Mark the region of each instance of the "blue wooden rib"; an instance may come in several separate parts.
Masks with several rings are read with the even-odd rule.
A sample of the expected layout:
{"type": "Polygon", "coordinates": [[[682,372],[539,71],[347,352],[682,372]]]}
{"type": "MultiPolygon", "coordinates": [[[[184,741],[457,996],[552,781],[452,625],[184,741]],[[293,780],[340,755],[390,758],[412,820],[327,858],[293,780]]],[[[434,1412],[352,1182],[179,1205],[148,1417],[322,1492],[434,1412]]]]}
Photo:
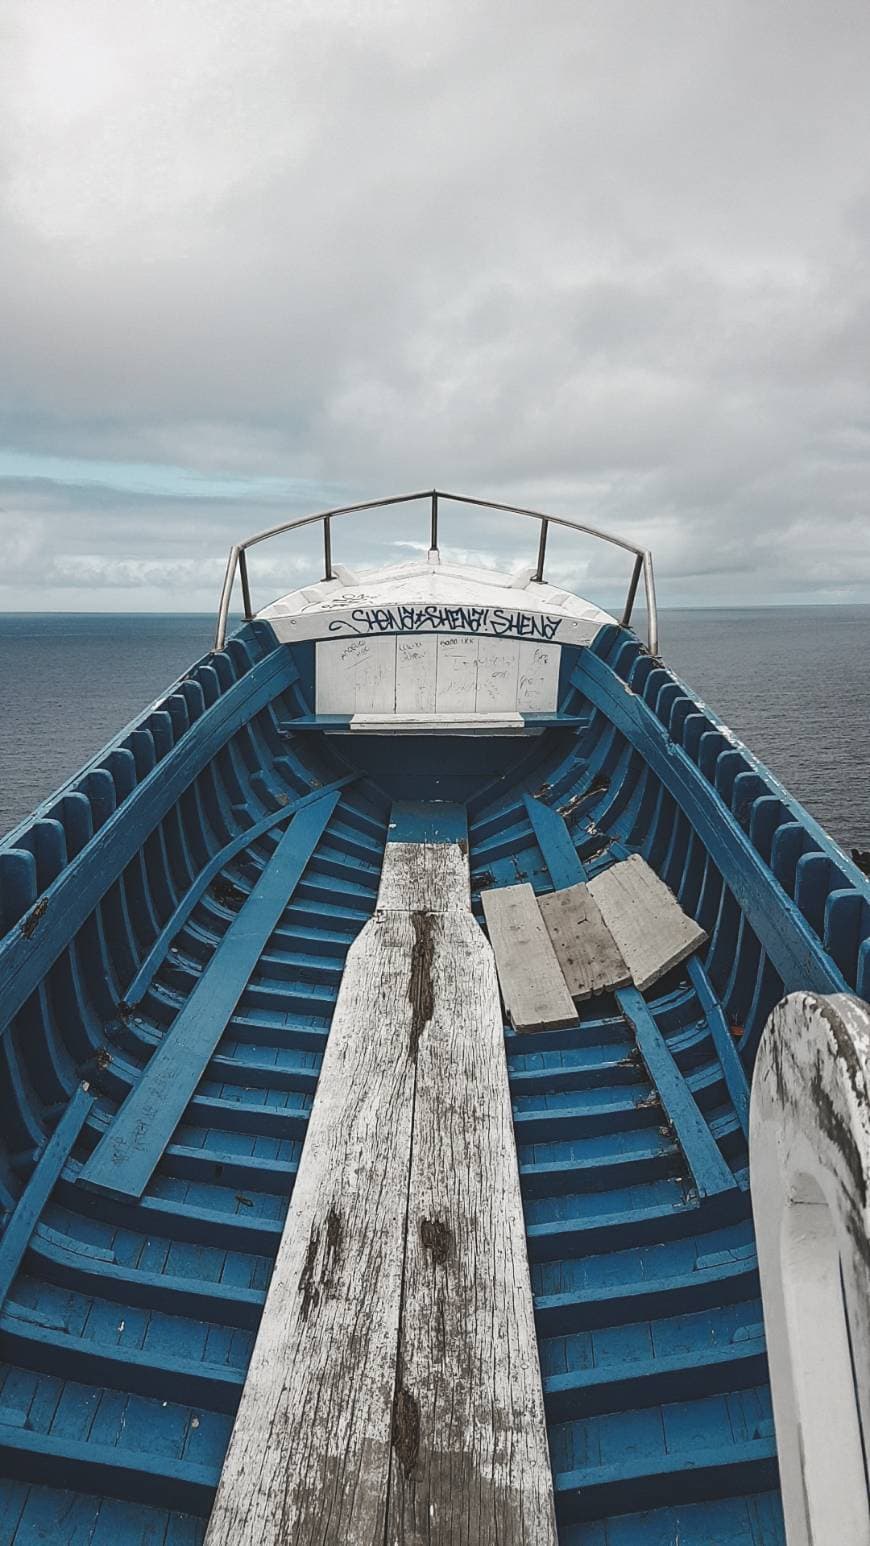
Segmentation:
{"type": "MultiPolygon", "coordinates": [[[[634,1030],[639,1050],[690,1168],[699,1197],[712,1196],[736,1186],[733,1174],[723,1157],[643,997],[635,988],[627,987],[616,991],[616,999],[625,1017],[634,1030]]],[[[524,803],[555,886],[567,886],[586,879],[586,870],[577,853],[562,815],[536,798],[524,795],[524,803]]]]}
{"type": "Polygon", "coordinates": [[[299,676],[288,651],[276,651],[256,666],[201,715],[173,748],[113,812],[81,851],[47,888],[30,914],[0,942],[0,1031],[6,1026],[41,981],[74,932],[79,929],[154,828],[196,776],[241,725],[299,676]]]}
{"type": "Polygon", "coordinates": [[[194,1515],[209,1515],[218,1478],[218,1468],[108,1445],[78,1441],[0,1424],[0,1467],[19,1481],[127,1499],[134,1503],[175,1508],[194,1515]]]}
{"type": "Polygon", "coordinates": [[[725,1161],[641,994],[633,986],[619,989],[617,996],[622,1011],[633,1028],[642,1057],[690,1167],[699,1196],[711,1196],[732,1189],[736,1184],[732,1171],[725,1161]]]}
{"type": "Polygon", "coordinates": [[[321,799],[326,794],[343,788],[357,779],[358,775],[351,773],[323,788],[315,790],[289,803],[284,807],[264,817],[226,844],[202,870],[158,936],[136,975],[126,995],[126,1004],[131,1007],[140,1001],[165,957],[171,942],[209,886],[229,862],[272,828],[295,815],[298,810],[321,799]]]}
{"type": "Polygon", "coordinates": [[[139,1199],[196,1090],[206,1064],[213,1053],[267,941],[277,925],[340,797],[336,790],[297,812],[258,884],[221,941],[208,967],[136,1086],[119,1111],[113,1123],[82,1170],[81,1180],[92,1188],[127,1199],[139,1199]]]}
{"type": "Polygon", "coordinates": [[[0,1308],[2,1308],[29,1244],[34,1229],[72,1150],[94,1101],[94,1095],[84,1086],[80,1086],[74,1093],[57,1126],[48,1141],[0,1239],[0,1308]]]}
{"type": "Polygon", "coordinates": [[[788,991],[799,986],[825,994],[849,992],[849,986],[800,911],[753,846],[716,791],[703,777],[681,746],[674,742],[645,700],[630,689],[592,651],[585,651],[572,676],[572,683],[600,709],[641,754],[685,814],[723,874],[738,903],[767,952],[788,991]]]}
{"type": "Polygon", "coordinates": [[[746,1073],[732,1038],[721,1007],[703,965],[696,955],[686,962],[689,977],[705,1016],[710,1033],[723,1070],[730,1097],[744,1133],[748,1136],[750,1090],[746,1073]]]}

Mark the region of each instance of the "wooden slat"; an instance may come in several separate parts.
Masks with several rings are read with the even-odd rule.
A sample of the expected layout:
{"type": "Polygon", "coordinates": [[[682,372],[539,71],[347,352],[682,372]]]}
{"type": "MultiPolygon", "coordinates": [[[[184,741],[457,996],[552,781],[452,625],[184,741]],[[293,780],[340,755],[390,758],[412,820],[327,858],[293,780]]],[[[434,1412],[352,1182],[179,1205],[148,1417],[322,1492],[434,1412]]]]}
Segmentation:
{"type": "Polygon", "coordinates": [[[630,973],[587,885],[581,883],[541,896],[538,901],[541,914],[571,995],[576,1000],[584,1000],[629,984],[631,979],[630,973]]]}
{"type": "Polygon", "coordinates": [[[349,952],[288,1216],[207,1536],[208,1546],[296,1546],[383,1542],[390,1461],[394,1380],[399,1321],[415,1069],[409,1050],[413,1013],[407,990],[415,930],[408,912],[388,911],[368,922],[349,952]]]}
{"type": "Polygon", "coordinates": [[[733,1174],[722,1155],[714,1138],[647,1005],[636,988],[625,988],[620,991],[619,1000],[622,1011],[635,1033],[637,1044],[649,1074],[691,1170],[699,1196],[710,1196],[732,1189],[736,1184],[733,1174]]]}
{"type": "Polygon", "coordinates": [[[482,891],[481,897],[491,944],[494,950],[505,1009],[515,1029],[523,1031],[557,1027],[572,1023],[576,1018],[576,1011],[540,912],[532,886],[525,884],[482,891]]]}
{"type": "Polygon", "coordinates": [[[591,893],[628,967],[635,986],[642,991],[697,949],[707,937],[703,929],[684,913],[674,896],[641,856],[634,855],[598,873],[589,883],[591,893]]]}
{"type": "Polygon", "coordinates": [[[456,841],[387,844],[378,910],[351,947],[275,1271],[212,1516],[205,1546],[410,1546],[424,1539],[432,1546],[556,1545],[552,1493],[494,963],[471,913],[467,855],[456,841]],[[427,912],[415,905],[422,895],[439,906],[427,912]]]}
{"type": "Polygon", "coordinates": [[[15,1278],[41,1214],[61,1173],[94,1102],[94,1096],[84,1084],[75,1090],[57,1126],[48,1141],[0,1237],[0,1308],[3,1303],[15,1278]]]}
{"type": "Polygon", "coordinates": [[[141,1197],[195,1090],[269,938],[276,927],[340,797],[338,790],[298,811],[248,900],[226,931],[205,970],[142,1074],[81,1172],[81,1181],[94,1189],[128,1199],[141,1197]]]}
{"type": "Polygon", "coordinates": [[[496,973],[492,952],[470,911],[454,909],[430,920],[432,1016],[419,1040],[404,1293],[389,1512],[385,1540],[395,1546],[556,1546],[552,1488],[496,973]]]}
{"type": "Polygon", "coordinates": [[[524,794],[522,800],[555,888],[565,888],[586,880],[586,874],[562,814],[536,797],[524,794]]]}

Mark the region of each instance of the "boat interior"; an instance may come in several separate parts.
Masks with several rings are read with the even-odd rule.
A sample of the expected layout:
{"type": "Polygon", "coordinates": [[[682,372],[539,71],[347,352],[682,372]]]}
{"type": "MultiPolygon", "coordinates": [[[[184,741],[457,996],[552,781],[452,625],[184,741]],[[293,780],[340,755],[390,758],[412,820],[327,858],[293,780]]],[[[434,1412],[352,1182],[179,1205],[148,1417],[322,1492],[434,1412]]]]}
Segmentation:
{"type": "MultiPolygon", "coordinates": [[[[539,899],[640,854],[704,934],[704,943],[645,989],[617,988],[575,1002],[568,1022],[528,1032],[500,1013],[558,1540],[565,1546],[777,1546],[785,1540],[749,1183],[748,1136],[752,1066],[769,1013],[792,988],[870,996],[870,891],[832,841],[626,625],[596,620],[588,642],[562,645],[554,707],[525,712],[483,735],[423,714],[404,736],[318,708],[311,641],[288,642],[264,615],[244,623],[0,846],[0,983],[0,1541],[195,1546],[205,1537],[295,1186],[350,948],[377,913],[389,847],[448,841],[467,864],[471,916],[486,937],[485,895],[526,884],[539,899]],[[163,1085],[148,1086],[154,1056],[185,1025],[191,1033],[163,1085]]],[[[550,1540],[550,1535],[480,1532],[477,1540],[550,1540]]],[[[273,1539],[339,1540],[324,1530],[273,1539]]]]}

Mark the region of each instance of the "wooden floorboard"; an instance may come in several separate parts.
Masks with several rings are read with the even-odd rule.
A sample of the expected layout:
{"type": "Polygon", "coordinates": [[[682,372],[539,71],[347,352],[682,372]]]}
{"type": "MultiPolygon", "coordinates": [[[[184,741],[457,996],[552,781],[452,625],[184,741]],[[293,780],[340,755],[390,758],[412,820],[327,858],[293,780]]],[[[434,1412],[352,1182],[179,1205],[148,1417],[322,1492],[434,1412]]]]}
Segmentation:
{"type": "Polygon", "coordinates": [[[584,1000],[629,984],[631,979],[630,973],[587,885],[581,883],[540,896],[538,905],[569,991],[575,1000],[584,1000]]]}
{"type": "Polygon", "coordinates": [[[631,974],[635,986],[642,992],[696,950],[706,940],[706,933],[696,922],[685,914],[674,896],[641,856],[636,854],[599,872],[589,883],[591,892],[631,974]]]}
{"type": "Polygon", "coordinates": [[[495,954],[499,982],[507,1016],[516,1030],[526,1031],[557,1028],[576,1021],[576,1011],[547,931],[532,886],[523,884],[482,891],[481,898],[491,945],[495,954]]]}
{"type": "Polygon", "coordinates": [[[349,952],[285,1231],[207,1536],[207,1546],[407,1546],[424,1540],[432,1546],[556,1546],[552,1487],[493,952],[471,914],[466,844],[392,842],[387,847],[377,911],[349,952]]]}
{"type": "Polygon", "coordinates": [[[386,1540],[396,1546],[449,1546],[550,1546],[556,1539],[545,1421],[496,974],[492,951],[470,912],[455,911],[431,920],[433,1015],[419,1041],[403,1313],[398,1367],[397,1416],[386,1540]]]}

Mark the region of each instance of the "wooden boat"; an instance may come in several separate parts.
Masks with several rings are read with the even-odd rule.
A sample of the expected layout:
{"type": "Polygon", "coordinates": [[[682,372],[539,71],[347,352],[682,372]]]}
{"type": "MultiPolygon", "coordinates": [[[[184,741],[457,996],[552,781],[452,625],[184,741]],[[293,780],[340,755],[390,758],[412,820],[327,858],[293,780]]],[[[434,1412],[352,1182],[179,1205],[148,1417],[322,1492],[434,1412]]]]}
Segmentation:
{"type": "Polygon", "coordinates": [[[633,577],[620,621],[544,579],[549,516],[516,510],[539,521],[538,565],[519,579],[449,563],[438,554],[439,495],[430,495],[431,528],[418,560],[357,578],[331,562],[332,511],[322,516],[326,577],[255,613],[244,558],[254,538],[231,550],[215,648],[0,846],[0,1543],[124,1543],[553,1543],[569,1546],[768,1546],[785,1540],[776,1440],[790,1540],[800,1540],[805,1503],[819,1543],[865,1541],[852,1473],[866,1460],[867,1240],[866,999],[870,993],[870,884],[827,835],[658,657],[651,558],[628,542],[633,577]],[[829,1278],[778,1259],[776,1209],[818,1200],[773,1176],[805,1139],[829,1193],[840,1330],[827,1315],[829,1278]],[[240,576],[247,620],[226,638],[233,583],[240,576]],[[629,627],[642,581],[649,633],[644,644],[629,627]],[[750,1189],[749,1115],[760,1155],[765,1185],[750,1189]],[[793,1480],[796,1434],[805,1442],[801,1503],[793,1480]],[[760,1285],[752,1203],[768,1248],[760,1285]],[[850,1384],[835,1373],[851,1337],[850,1384]]]}

